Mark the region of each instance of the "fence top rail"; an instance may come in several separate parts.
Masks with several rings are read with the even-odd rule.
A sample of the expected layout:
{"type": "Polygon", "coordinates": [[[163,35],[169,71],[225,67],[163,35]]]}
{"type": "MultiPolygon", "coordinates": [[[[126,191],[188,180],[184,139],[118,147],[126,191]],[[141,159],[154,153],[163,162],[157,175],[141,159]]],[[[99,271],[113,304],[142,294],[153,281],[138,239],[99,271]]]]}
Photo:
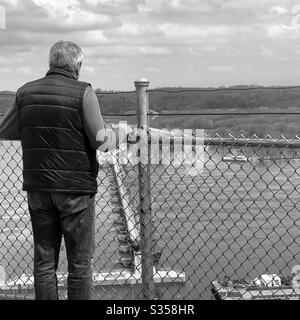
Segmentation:
{"type": "MultiPolygon", "coordinates": [[[[297,135],[294,139],[287,139],[282,136],[281,138],[275,139],[269,136],[265,138],[261,138],[254,136],[251,138],[229,136],[231,137],[222,137],[218,135],[211,137],[205,136],[201,138],[190,136],[178,136],[166,135],[154,136],[148,131],[148,143],[156,142],[162,144],[167,140],[170,145],[173,145],[177,143],[197,145],[213,146],[220,147],[225,146],[254,147],[277,148],[291,148],[295,149],[300,148],[300,139],[297,135]]],[[[142,140],[140,135],[134,135],[136,136],[131,136],[128,142],[130,144],[135,144],[142,140]]]]}
{"type": "Polygon", "coordinates": [[[291,148],[295,149],[300,148],[300,139],[298,138],[293,140],[283,139],[273,139],[267,138],[269,139],[249,138],[204,138],[204,145],[217,146],[233,146],[250,147],[254,147],[277,148],[291,148]]]}
{"type": "MultiPolygon", "coordinates": [[[[156,116],[154,117],[161,116],[213,116],[244,116],[269,115],[300,115],[300,112],[198,112],[188,113],[184,112],[176,113],[168,113],[150,112],[146,115],[151,116],[156,116]]],[[[102,113],[103,116],[110,117],[136,117],[136,113],[124,113],[120,114],[112,113],[102,113]]]]}
{"type": "MultiPolygon", "coordinates": [[[[300,115],[300,112],[225,112],[205,113],[207,112],[201,113],[156,113],[152,112],[154,113],[149,113],[146,115],[151,116],[159,117],[162,116],[212,116],[248,116],[267,115],[300,115]]],[[[121,114],[111,113],[102,113],[102,116],[107,117],[137,117],[136,113],[125,113],[121,114]]],[[[0,114],[0,118],[1,117],[5,116],[5,114],[0,114]]]]}
{"type": "MultiPolygon", "coordinates": [[[[188,138],[181,136],[152,136],[148,133],[148,143],[157,142],[160,144],[167,140],[170,145],[173,145],[177,143],[196,145],[200,145],[220,147],[230,147],[234,146],[241,147],[251,147],[274,148],[285,148],[300,149],[300,138],[296,136],[294,139],[287,139],[283,137],[278,139],[268,138],[242,138],[230,137],[224,138],[220,137],[203,137],[205,138],[188,137],[188,138]]],[[[130,137],[128,141],[129,145],[137,144],[141,139],[139,135],[135,135],[137,136],[130,137]]],[[[17,140],[0,139],[0,142],[5,141],[10,141],[12,142],[17,140]]]]}

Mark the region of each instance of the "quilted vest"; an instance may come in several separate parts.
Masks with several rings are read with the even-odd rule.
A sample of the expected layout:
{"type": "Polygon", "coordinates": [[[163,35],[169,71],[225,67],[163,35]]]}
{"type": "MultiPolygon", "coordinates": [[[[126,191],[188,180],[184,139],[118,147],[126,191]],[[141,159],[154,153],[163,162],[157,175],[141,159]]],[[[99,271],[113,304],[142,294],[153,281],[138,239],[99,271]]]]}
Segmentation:
{"type": "Polygon", "coordinates": [[[17,95],[17,104],[21,112],[21,139],[23,154],[23,191],[50,191],[93,194],[97,193],[97,176],[99,167],[97,162],[96,151],[92,149],[83,126],[82,103],[85,90],[90,84],[76,80],[71,73],[60,69],[50,69],[44,78],[28,83],[19,89],[17,95]]]}

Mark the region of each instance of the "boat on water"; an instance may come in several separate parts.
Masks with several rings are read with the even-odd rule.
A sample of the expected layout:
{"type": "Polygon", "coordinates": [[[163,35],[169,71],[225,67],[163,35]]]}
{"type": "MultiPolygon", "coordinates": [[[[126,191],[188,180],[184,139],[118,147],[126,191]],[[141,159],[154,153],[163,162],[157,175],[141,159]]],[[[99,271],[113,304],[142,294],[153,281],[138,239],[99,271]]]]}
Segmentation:
{"type": "Polygon", "coordinates": [[[246,156],[242,155],[227,155],[229,156],[225,156],[221,159],[224,161],[229,162],[246,162],[251,160],[251,158],[247,158],[246,156]]]}
{"type": "Polygon", "coordinates": [[[211,290],[213,295],[216,300],[300,300],[300,288],[295,288],[292,284],[292,280],[285,277],[281,277],[275,274],[264,274],[254,280],[231,280],[227,277],[222,281],[212,281],[211,286],[211,290]]]}

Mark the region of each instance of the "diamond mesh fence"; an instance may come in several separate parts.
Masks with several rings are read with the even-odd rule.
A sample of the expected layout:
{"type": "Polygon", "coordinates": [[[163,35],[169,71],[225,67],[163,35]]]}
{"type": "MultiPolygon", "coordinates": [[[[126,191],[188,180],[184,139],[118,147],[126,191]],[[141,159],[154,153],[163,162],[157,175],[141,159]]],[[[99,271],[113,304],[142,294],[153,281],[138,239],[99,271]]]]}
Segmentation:
{"type": "MultiPolygon", "coordinates": [[[[146,289],[154,299],[228,299],[299,298],[296,272],[300,263],[299,164],[300,139],[296,138],[292,140],[267,138],[263,139],[227,136],[203,137],[199,149],[185,149],[184,155],[191,151],[195,162],[180,161],[175,139],[158,137],[150,129],[150,134],[139,142],[106,154],[98,154],[100,169],[98,180],[99,187],[96,199],[96,237],[93,270],[93,299],[144,299],[146,289]],[[142,161],[142,148],[147,148],[146,161],[142,161]],[[143,202],[147,196],[150,202],[143,202]]],[[[1,168],[0,227],[0,299],[33,299],[33,239],[26,194],[22,190],[22,153],[20,141],[0,141],[1,168]]],[[[61,251],[58,275],[60,298],[66,299],[67,262],[64,244],[61,251]]],[[[188,141],[188,146],[196,146],[196,138],[188,141]]]]}
{"type": "MultiPolygon", "coordinates": [[[[300,299],[300,237],[299,190],[300,139],[296,135],[298,131],[298,113],[292,108],[287,108],[283,114],[281,109],[289,96],[296,96],[296,88],[282,89],[270,104],[277,108],[265,118],[264,110],[252,110],[252,103],[261,97],[265,88],[251,89],[247,94],[246,113],[238,113],[238,120],[232,121],[233,113],[192,113],[188,106],[192,106],[191,93],[204,105],[215,108],[224,107],[225,98],[212,100],[211,90],[179,90],[174,91],[150,90],[151,96],[150,110],[143,110],[150,124],[157,127],[204,127],[208,135],[196,130],[161,130],[150,128],[148,132],[136,132],[128,144],[106,154],[97,153],[100,166],[96,199],[95,234],[95,247],[93,263],[93,299],[156,299],[160,300],[257,299],[300,299]],[[247,125],[248,113],[257,117],[255,128],[247,125]],[[160,109],[162,103],[167,110],[175,110],[174,114],[154,111],[160,109]],[[186,114],[178,114],[177,105],[187,105],[181,110],[187,110],[186,114]],[[213,128],[217,125],[222,135],[216,134],[213,128]],[[234,127],[233,134],[227,134],[227,128],[234,127]],[[278,137],[278,131],[290,138],[278,137]],[[164,120],[172,115],[172,122],[164,120]],[[175,96],[186,91],[186,95],[175,96]]],[[[34,299],[33,280],[33,238],[26,193],[22,191],[22,149],[19,141],[0,141],[1,188],[0,201],[0,299],[34,299]]],[[[135,125],[137,92],[114,93],[100,92],[101,108],[107,117],[108,124],[125,118],[131,125],[135,125]]],[[[59,299],[66,299],[67,260],[65,247],[62,243],[58,273],[59,299]]],[[[232,107],[232,100],[226,108],[232,107]]],[[[142,102],[145,109],[147,104],[142,102]]]]}

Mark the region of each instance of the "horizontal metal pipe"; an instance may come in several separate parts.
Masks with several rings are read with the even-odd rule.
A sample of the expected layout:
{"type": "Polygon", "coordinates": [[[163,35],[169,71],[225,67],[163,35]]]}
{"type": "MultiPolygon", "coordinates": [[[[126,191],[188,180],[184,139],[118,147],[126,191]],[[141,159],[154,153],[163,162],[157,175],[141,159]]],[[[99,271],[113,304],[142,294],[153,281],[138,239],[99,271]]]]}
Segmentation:
{"type": "MultiPolygon", "coordinates": [[[[203,140],[199,139],[190,137],[188,141],[193,145],[199,145],[203,144],[206,146],[229,146],[252,147],[279,148],[294,148],[292,149],[300,148],[300,139],[295,140],[269,139],[255,139],[239,138],[241,139],[235,138],[213,138],[205,137],[203,140]]],[[[187,138],[181,137],[154,137],[148,136],[148,143],[157,143],[161,144],[166,141],[171,145],[178,143],[184,144],[187,138]]],[[[138,143],[140,139],[138,135],[127,142],[130,144],[134,144],[138,143]]]]}
{"type": "Polygon", "coordinates": [[[32,296],[26,296],[26,294],[9,294],[1,293],[0,296],[0,300],[34,300],[34,297],[32,296]]]}

